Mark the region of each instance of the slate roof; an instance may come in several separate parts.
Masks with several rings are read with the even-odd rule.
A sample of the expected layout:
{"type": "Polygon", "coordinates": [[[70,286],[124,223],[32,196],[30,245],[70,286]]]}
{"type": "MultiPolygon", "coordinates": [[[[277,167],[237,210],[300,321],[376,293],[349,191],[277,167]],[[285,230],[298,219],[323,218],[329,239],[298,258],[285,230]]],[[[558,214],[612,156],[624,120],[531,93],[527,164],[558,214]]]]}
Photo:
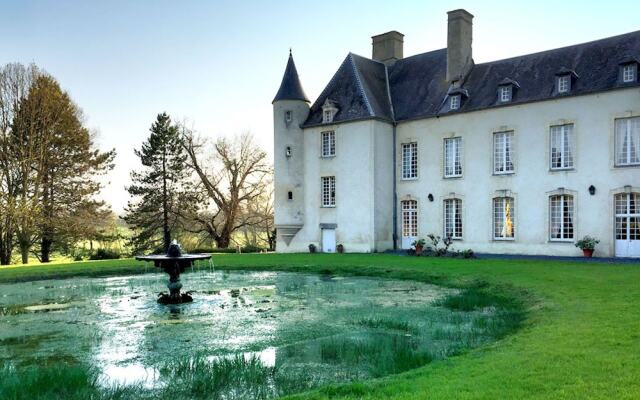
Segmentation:
{"type": "Polygon", "coordinates": [[[474,65],[459,89],[469,97],[464,98],[459,110],[449,111],[446,103],[447,95],[452,89],[446,79],[446,48],[401,59],[391,66],[350,53],[312,107],[304,127],[322,124],[322,105],[327,98],[335,102],[340,109],[334,118],[334,122],[373,118],[398,122],[525,103],[606,91],[632,86],[640,87],[640,81],[624,84],[620,80],[620,64],[630,60],[640,60],[640,31],[630,33],[591,42],[507,59],[474,65]],[[555,92],[555,77],[568,71],[575,74],[569,94],[559,94],[555,92]],[[497,97],[498,86],[509,81],[516,83],[511,103],[499,103],[497,97]]]}
{"type": "Polygon", "coordinates": [[[289,57],[283,78],[279,89],[272,103],[281,100],[302,100],[308,102],[310,102],[305,93],[302,87],[292,55],[290,50],[289,57]]]}

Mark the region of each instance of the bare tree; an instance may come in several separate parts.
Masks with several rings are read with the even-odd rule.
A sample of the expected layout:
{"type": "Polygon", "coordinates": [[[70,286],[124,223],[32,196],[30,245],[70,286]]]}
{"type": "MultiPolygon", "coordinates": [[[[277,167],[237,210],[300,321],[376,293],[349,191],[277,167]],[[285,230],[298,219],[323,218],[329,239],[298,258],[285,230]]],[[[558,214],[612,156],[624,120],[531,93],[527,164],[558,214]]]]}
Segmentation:
{"type": "Polygon", "coordinates": [[[248,133],[236,136],[231,140],[224,138],[218,139],[213,146],[212,156],[208,159],[204,159],[203,149],[208,148],[203,141],[195,137],[192,131],[183,127],[184,144],[188,157],[188,165],[198,176],[202,188],[209,200],[208,205],[193,217],[199,226],[191,231],[198,233],[203,233],[211,237],[219,248],[226,248],[230,245],[234,232],[246,226],[261,223],[260,217],[248,211],[249,204],[264,195],[270,186],[272,171],[265,152],[254,144],[252,135],[248,133]]]}

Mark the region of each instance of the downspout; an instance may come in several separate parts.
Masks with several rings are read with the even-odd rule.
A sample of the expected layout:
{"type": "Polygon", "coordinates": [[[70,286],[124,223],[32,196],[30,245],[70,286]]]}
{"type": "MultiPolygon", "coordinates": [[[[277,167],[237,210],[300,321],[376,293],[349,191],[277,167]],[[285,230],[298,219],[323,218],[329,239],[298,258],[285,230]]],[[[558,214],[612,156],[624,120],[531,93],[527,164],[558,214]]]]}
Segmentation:
{"type": "Polygon", "coordinates": [[[397,124],[394,119],[393,126],[393,147],[392,145],[393,151],[393,209],[393,250],[397,250],[398,246],[397,247],[398,236],[397,231],[398,222],[397,191],[397,181],[396,166],[397,162],[396,160],[397,156],[396,147],[396,130],[397,124]]]}
{"type": "Polygon", "coordinates": [[[393,154],[392,158],[393,162],[392,168],[393,178],[393,196],[392,213],[393,227],[392,232],[393,250],[397,250],[398,246],[397,242],[398,240],[398,231],[397,194],[397,170],[396,132],[397,123],[395,117],[395,111],[393,105],[390,88],[388,66],[384,63],[388,100],[389,102],[392,120],[392,138],[393,142],[392,147],[393,154]]]}

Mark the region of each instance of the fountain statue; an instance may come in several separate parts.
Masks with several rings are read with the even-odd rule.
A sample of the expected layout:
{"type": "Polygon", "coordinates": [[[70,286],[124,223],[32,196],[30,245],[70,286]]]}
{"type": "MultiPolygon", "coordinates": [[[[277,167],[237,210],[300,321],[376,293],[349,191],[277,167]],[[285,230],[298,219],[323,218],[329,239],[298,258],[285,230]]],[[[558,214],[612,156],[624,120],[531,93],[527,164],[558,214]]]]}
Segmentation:
{"type": "Polygon", "coordinates": [[[162,304],[177,304],[191,302],[193,300],[189,293],[181,293],[182,285],[180,281],[180,275],[187,267],[191,267],[196,260],[201,260],[210,259],[211,255],[205,254],[183,254],[180,246],[175,239],[169,246],[166,255],[154,255],[136,256],[136,260],[149,261],[153,261],[155,266],[164,270],[169,276],[169,282],[167,286],[169,290],[169,294],[163,293],[159,294],[158,302],[162,304]]]}

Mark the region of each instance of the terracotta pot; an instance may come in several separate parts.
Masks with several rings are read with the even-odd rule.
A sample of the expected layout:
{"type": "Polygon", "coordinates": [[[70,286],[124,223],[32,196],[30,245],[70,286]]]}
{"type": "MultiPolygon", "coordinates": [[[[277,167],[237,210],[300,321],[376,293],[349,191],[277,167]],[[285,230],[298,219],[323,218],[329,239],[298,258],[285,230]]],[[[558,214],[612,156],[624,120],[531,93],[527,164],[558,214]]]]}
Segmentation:
{"type": "Polygon", "coordinates": [[[584,257],[589,258],[591,258],[593,255],[594,249],[583,249],[583,253],[584,257]]]}
{"type": "Polygon", "coordinates": [[[415,248],[415,254],[419,256],[419,254],[420,256],[423,250],[423,246],[421,245],[416,245],[415,248]]]}

